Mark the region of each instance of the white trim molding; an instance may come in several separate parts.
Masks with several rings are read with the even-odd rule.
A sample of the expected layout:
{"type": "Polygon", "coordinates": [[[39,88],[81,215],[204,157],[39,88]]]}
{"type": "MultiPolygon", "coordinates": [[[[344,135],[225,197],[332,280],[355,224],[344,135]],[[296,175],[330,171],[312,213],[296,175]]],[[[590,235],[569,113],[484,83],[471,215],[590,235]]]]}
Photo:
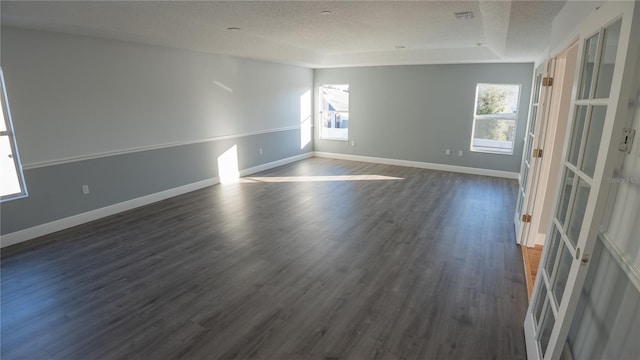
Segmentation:
{"type": "MultiPolygon", "coordinates": [[[[59,231],[109,216],[156,202],[214,185],[219,183],[219,178],[215,177],[140,197],[86,212],[14,232],[4,235],[0,235],[0,247],[4,247],[16,244],[59,231]]],[[[294,162],[314,156],[312,152],[308,152],[302,154],[282,159],[241,170],[240,175],[245,176],[294,162]]]]}
{"type": "Polygon", "coordinates": [[[153,145],[104,152],[63,158],[23,164],[23,169],[25,170],[56,165],[100,158],[139,152],[187,145],[225,140],[257,135],[296,130],[302,129],[302,125],[286,127],[229,135],[219,136],[187,141],[182,141],[153,145]]]}
{"type": "Polygon", "coordinates": [[[365,162],[401,166],[418,168],[453,172],[478,175],[514,179],[518,179],[520,173],[478,168],[442,164],[385,158],[373,157],[324,152],[314,152],[315,157],[365,162]]]}
{"type": "Polygon", "coordinates": [[[216,177],[151,194],[111,205],[72,216],[0,236],[0,247],[4,247],[12,245],[82,224],[119,213],[169,198],[210,186],[219,183],[219,178],[216,177]]]}
{"type": "Polygon", "coordinates": [[[307,152],[305,153],[286,158],[263,164],[259,165],[249,168],[240,170],[239,173],[240,177],[246,176],[267,170],[294,162],[310,158],[314,156],[312,152],[307,152]]]}
{"type": "Polygon", "coordinates": [[[535,241],[534,246],[537,245],[539,245],[544,246],[546,239],[546,233],[541,233],[537,232],[535,236],[535,241]]]}

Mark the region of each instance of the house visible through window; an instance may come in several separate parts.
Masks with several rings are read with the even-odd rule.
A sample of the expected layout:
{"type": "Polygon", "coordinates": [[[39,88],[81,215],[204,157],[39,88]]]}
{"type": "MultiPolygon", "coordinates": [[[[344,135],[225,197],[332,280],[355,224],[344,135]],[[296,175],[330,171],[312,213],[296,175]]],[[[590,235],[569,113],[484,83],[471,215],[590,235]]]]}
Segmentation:
{"type": "Polygon", "coordinates": [[[0,73],[2,112],[2,120],[0,124],[0,201],[5,201],[26,196],[26,189],[23,178],[22,170],[17,150],[11,119],[2,69],[0,67],[0,73]]]}
{"type": "Polygon", "coordinates": [[[348,141],[349,111],[349,84],[344,85],[321,85],[319,90],[320,96],[320,139],[342,140],[348,141]]]}
{"type": "Polygon", "coordinates": [[[471,144],[470,151],[504,154],[513,155],[520,89],[520,85],[500,84],[487,84],[481,83],[477,85],[471,144]]]}

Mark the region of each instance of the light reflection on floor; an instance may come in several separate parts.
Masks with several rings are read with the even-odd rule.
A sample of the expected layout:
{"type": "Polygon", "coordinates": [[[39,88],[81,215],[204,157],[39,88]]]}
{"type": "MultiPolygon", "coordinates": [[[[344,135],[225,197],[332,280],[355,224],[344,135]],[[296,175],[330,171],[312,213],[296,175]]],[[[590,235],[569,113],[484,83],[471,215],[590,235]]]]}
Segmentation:
{"type": "Polygon", "coordinates": [[[272,183],[301,182],[323,182],[346,181],[374,181],[403,180],[403,178],[379,175],[336,175],[332,176],[297,176],[275,177],[243,177],[238,181],[242,183],[255,183],[259,182],[272,183]]]}

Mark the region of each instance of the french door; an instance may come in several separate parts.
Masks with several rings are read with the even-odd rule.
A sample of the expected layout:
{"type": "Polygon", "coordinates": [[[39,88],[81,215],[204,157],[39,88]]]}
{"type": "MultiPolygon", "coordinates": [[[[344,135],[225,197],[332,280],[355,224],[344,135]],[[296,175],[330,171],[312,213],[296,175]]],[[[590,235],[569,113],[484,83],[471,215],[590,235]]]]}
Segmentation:
{"type": "Polygon", "coordinates": [[[544,132],[548,118],[548,108],[551,92],[551,74],[553,70],[553,60],[549,60],[535,69],[530,116],[528,121],[520,173],[520,180],[516,210],[514,221],[516,232],[516,242],[527,247],[533,209],[535,201],[536,188],[539,180],[542,151],[542,145],[544,141],[544,132]]]}
{"type": "Polygon", "coordinates": [[[618,144],[624,127],[638,48],[637,40],[631,41],[631,35],[640,33],[639,9],[636,2],[607,2],[584,21],[579,28],[580,47],[579,68],[574,84],[569,122],[570,127],[564,142],[562,173],[557,191],[554,215],[547,237],[532,297],[524,324],[528,359],[560,359],[570,326],[578,302],[606,206],[607,194],[607,179],[612,178],[616,160],[619,156],[618,144]]]}

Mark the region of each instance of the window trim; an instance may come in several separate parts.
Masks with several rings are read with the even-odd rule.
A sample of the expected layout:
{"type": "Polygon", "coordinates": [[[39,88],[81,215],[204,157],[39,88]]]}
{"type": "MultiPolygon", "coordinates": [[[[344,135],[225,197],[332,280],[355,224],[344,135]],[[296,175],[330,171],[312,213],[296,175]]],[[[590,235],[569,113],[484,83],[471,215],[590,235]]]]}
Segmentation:
{"type": "Polygon", "coordinates": [[[486,83],[478,82],[476,85],[476,89],[474,99],[474,108],[472,118],[472,127],[469,151],[479,153],[484,153],[498,155],[505,155],[512,156],[515,152],[517,130],[518,128],[518,116],[520,112],[520,104],[522,89],[522,84],[508,83],[486,83]],[[516,103],[517,105],[517,109],[515,113],[487,114],[477,115],[478,97],[478,93],[480,85],[491,85],[514,86],[518,86],[518,94],[516,103]],[[487,146],[474,146],[473,144],[475,137],[476,119],[489,119],[510,120],[514,121],[514,140],[513,138],[511,149],[508,150],[504,150],[500,148],[494,148],[487,146]]]}
{"type": "Polygon", "coordinates": [[[4,203],[9,201],[27,197],[28,193],[24,177],[23,171],[16,140],[8,100],[2,67],[0,67],[0,94],[1,98],[0,100],[5,123],[7,130],[0,133],[3,136],[8,136],[11,148],[13,160],[21,192],[0,196],[0,203],[4,203]]]}

